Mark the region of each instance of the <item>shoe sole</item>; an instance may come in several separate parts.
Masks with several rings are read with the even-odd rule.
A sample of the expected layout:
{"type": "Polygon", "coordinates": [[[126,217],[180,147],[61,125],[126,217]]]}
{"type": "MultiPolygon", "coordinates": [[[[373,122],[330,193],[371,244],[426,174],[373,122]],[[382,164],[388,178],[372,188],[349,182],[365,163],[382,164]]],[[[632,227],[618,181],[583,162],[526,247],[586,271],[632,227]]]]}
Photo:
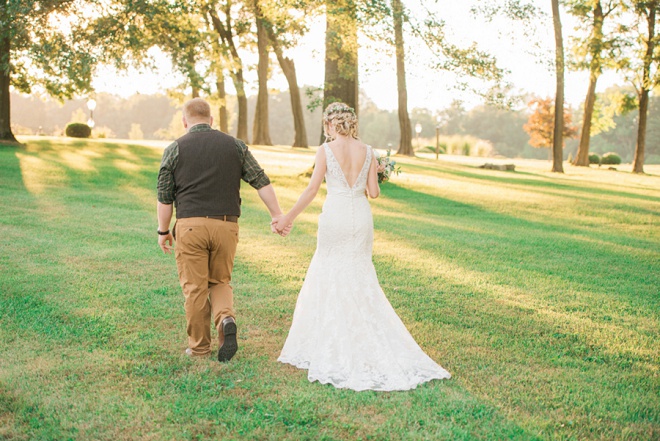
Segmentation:
{"type": "Polygon", "coordinates": [[[226,362],[230,361],[232,357],[236,354],[238,347],[236,336],[237,330],[236,324],[232,322],[223,325],[224,341],[223,346],[219,348],[218,355],[218,362],[226,362]]]}

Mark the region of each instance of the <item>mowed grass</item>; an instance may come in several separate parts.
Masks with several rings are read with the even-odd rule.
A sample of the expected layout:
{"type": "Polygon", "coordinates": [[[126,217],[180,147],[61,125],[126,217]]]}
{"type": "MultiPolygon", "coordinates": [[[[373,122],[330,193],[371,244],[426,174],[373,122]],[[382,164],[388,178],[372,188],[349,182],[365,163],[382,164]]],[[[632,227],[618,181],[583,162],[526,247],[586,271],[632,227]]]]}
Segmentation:
{"type": "MultiPolygon", "coordinates": [[[[323,194],[299,220],[292,234],[286,240],[268,232],[269,216],[252,188],[244,188],[239,248],[234,275],[240,351],[229,364],[184,357],[186,342],[183,303],[173,257],[162,254],[156,244],[155,185],[162,147],[112,142],[28,139],[24,148],[0,147],[0,438],[58,440],[265,439],[316,440],[631,439],[660,439],[660,168],[647,167],[648,176],[635,176],[627,172],[567,167],[566,175],[551,174],[547,163],[521,161],[516,173],[483,170],[461,159],[400,159],[404,173],[383,187],[382,197],[372,203],[376,232],[374,259],[383,289],[421,348],[453,374],[452,380],[430,382],[406,393],[355,392],[307,382],[306,373],[276,361],[289,327],[297,295],[316,244],[316,225],[323,194]]],[[[312,165],[314,152],[280,147],[252,149],[273,180],[284,208],[290,208],[308,182],[297,175],[312,165]]]]}

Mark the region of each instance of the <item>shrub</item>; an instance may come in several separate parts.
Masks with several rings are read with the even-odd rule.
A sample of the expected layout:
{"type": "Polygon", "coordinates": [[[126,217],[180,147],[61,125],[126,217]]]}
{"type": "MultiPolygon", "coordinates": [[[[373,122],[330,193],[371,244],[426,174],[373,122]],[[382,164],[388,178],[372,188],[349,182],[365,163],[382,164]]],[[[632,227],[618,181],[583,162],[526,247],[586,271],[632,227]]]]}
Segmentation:
{"type": "Polygon", "coordinates": [[[618,154],[611,152],[604,154],[601,159],[601,164],[605,164],[612,165],[621,164],[621,158],[618,154]]]}
{"type": "Polygon", "coordinates": [[[600,159],[599,155],[594,153],[590,153],[588,157],[590,165],[591,164],[600,164],[600,159]]]}
{"type": "Polygon", "coordinates": [[[91,135],[91,128],[87,124],[81,123],[71,123],[66,126],[65,132],[66,136],[70,137],[79,138],[89,138],[91,135]]]}

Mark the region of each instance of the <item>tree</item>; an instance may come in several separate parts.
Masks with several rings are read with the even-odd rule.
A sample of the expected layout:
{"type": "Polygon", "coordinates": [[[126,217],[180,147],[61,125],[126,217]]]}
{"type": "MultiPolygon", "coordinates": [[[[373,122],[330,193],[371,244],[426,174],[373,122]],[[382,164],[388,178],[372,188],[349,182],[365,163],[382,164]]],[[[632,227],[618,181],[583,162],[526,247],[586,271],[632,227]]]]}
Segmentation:
{"type": "Polygon", "coordinates": [[[633,162],[633,173],[644,173],[644,162],[649,101],[649,92],[660,83],[660,76],[658,66],[660,59],[660,54],[657,43],[656,26],[660,9],[660,0],[647,1],[639,0],[632,0],[632,10],[635,15],[635,22],[631,27],[627,39],[630,53],[624,59],[621,64],[622,69],[631,83],[635,86],[637,92],[639,109],[639,121],[637,131],[637,138],[633,162]]]}
{"type": "Polygon", "coordinates": [[[552,156],[553,160],[552,171],[555,172],[563,173],[563,147],[564,143],[563,139],[564,131],[564,54],[562,30],[559,8],[559,0],[551,0],[556,50],[555,64],[556,76],[556,87],[555,102],[553,140],[552,148],[553,154],[552,156]]]}
{"type": "Polygon", "coordinates": [[[238,14],[232,15],[233,1],[227,1],[217,5],[210,4],[205,11],[214,29],[217,33],[217,37],[218,46],[223,50],[221,56],[227,55],[230,74],[232,79],[237,93],[238,107],[238,118],[237,137],[247,142],[248,140],[248,117],[247,96],[245,90],[245,84],[243,72],[243,63],[237,48],[236,38],[238,34],[244,32],[247,27],[238,14]],[[239,17],[239,20],[236,27],[233,18],[239,17]],[[224,21],[221,20],[219,11],[223,13],[224,21]]]}
{"type": "MultiPolygon", "coordinates": [[[[435,70],[452,72],[463,78],[469,77],[499,84],[503,76],[503,71],[497,67],[495,59],[488,54],[478,49],[474,43],[466,48],[458,47],[448,42],[445,36],[445,22],[438,18],[434,12],[426,9],[424,19],[420,21],[407,12],[401,0],[391,0],[391,11],[382,2],[374,1],[369,3],[365,10],[367,14],[371,15],[371,22],[376,22],[375,27],[379,26],[378,20],[384,21],[383,15],[385,11],[391,20],[392,30],[388,27],[386,31],[389,35],[383,36],[377,32],[371,31],[375,38],[393,41],[396,57],[397,75],[398,108],[400,135],[400,140],[397,154],[413,156],[414,152],[412,145],[412,127],[407,106],[406,62],[405,53],[404,31],[407,31],[411,39],[427,50],[429,67],[435,70]],[[390,38],[393,33],[394,39],[390,38]]],[[[469,88],[465,82],[459,82],[461,88],[469,88]]],[[[482,95],[492,96],[490,91],[482,95]]],[[[483,88],[478,86],[474,91],[483,88]]]]}
{"type": "Polygon", "coordinates": [[[269,63],[268,54],[268,37],[265,20],[259,0],[252,0],[253,11],[256,23],[258,58],[258,95],[254,118],[253,129],[253,143],[264,145],[272,145],[269,130],[268,105],[268,67],[269,63]]]}
{"type": "Polygon", "coordinates": [[[199,61],[209,56],[209,34],[198,6],[195,2],[182,0],[175,2],[164,0],[112,0],[112,8],[101,8],[101,15],[93,21],[93,32],[90,38],[98,49],[98,56],[103,62],[112,64],[120,71],[131,65],[138,67],[154,65],[148,51],[156,46],[170,57],[173,67],[185,77],[184,82],[175,93],[182,101],[186,95],[184,90],[190,87],[192,98],[200,96],[200,91],[209,91],[206,82],[206,72],[198,72],[199,61]]]}
{"type": "Polygon", "coordinates": [[[221,131],[228,133],[229,130],[228,125],[228,121],[226,95],[225,81],[224,77],[224,73],[222,69],[218,69],[217,76],[216,85],[218,97],[219,105],[219,126],[221,131]]]}
{"type": "Polygon", "coordinates": [[[572,121],[570,113],[564,109],[562,118],[555,118],[556,105],[550,97],[546,99],[535,99],[529,102],[529,106],[533,111],[523,128],[530,136],[529,144],[538,148],[548,148],[552,147],[553,158],[556,151],[556,120],[559,119],[563,121],[562,128],[560,151],[563,149],[564,138],[572,138],[576,136],[577,132],[577,128],[571,125],[572,121]]]}
{"type": "Polygon", "coordinates": [[[0,0],[0,142],[17,143],[11,128],[10,88],[29,94],[34,87],[42,88],[52,96],[60,98],[71,98],[74,93],[89,91],[95,59],[81,32],[82,24],[80,2],[72,0],[53,0],[49,1],[25,0],[0,0]],[[59,26],[59,22],[67,22],[69,26],[59,26]]]}
{"type": "Polygon", "coordinates": [[[612,56],[611,51],[616,46],[616,37],[606,38],[604,34],[604,20],[617,9],[619,0],[611,0],[606,2],[604,8],[601,0],[570,0],[568,4],[570,13],[578,18],[590,28],[588,38],[584,40],[574,39],[574,47],[578,57],[575,67],[589,70],[590,74],[589,86],[584,103],[584,111],[580,141],[577,153],[573,161],[573,165],[580,166],[589,166],[589,152],[594,109],[596,98],[596,87],[598,79],[602,73],[604,66],[610,65],[609,60],[612,56]]]}
{"type": "Polygon", "coordinates": [[[341,101],[358,111],[358,31],[357,8],[355,0],[326,0],[325,71],[323,103],[323,109],[332,102],[341,101]]]}
{"type": "Polygon", "coordinates": [[[414,151],[412,147],[412,128],[408,111],[407,90],[405,68],[405,52],[403,32],[404,11],[401,0],[392,0],[392,12],[394,28],[396,57],[397,79],[398,105],[398,116],[400,132],[400,138],[398,152],[396,153],[409,156],[414,156],[414,151]]]}
{"type": "Polygon", "coordinates": [[[297,17],[292,15],[290,11],[294,11],[305,16],[314,5],[310,2],[303,2],[295,0],[292,4],[291,0],[274,0],[263,7],[263,18],[270,42],[289,87],[289,92],[294,124],[294,140],[291,147],[308,147],[308,139],[300,91],[298,84],[295,64],[293,59],[285,56],[284,50],[294,45],[296,37],[304,35],[307,31],[304,21],[297,17]]]}

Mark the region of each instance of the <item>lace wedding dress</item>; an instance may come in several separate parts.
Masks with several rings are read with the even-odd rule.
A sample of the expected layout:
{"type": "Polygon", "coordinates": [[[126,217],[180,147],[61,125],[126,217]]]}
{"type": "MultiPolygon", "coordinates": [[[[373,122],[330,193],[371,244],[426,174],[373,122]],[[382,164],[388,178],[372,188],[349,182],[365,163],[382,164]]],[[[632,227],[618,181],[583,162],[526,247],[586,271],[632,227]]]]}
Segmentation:
{"type": "Polygon", "coordinates": [[[308,370],[308,379],[340,388],[387,391],[412,389],[428,380],[450,378],[450,374],[426,355],[416,343],[381,290],[372,261],[373,225],[371,210],[365,192],[368,171],[374,153],[369,146],[365,161],[354,185],[349,185],[338,162],[329,146],[324,145],[327,161],[326,179],[327,197],[319,218],[317,247],[298,298],[290,331],[278,361],[308,370]]]}

